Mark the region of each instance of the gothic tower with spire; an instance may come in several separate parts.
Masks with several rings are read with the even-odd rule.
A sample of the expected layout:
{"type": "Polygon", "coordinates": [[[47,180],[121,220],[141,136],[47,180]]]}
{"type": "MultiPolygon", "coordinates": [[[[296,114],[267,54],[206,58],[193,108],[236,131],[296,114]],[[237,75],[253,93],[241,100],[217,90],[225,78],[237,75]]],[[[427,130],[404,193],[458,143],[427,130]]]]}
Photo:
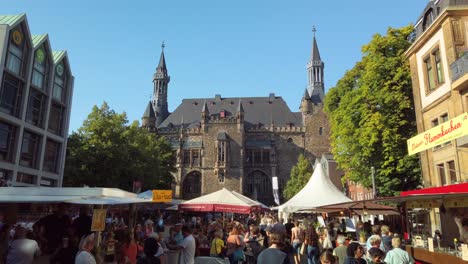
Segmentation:
{"type": "Polygon", "coordinates": [[[307,87],[304,92],[301,103],[300,108],[303,120],[303,124],[306,129],[306,152],[313,156],[319,156],[323,153],[328,153],[330,150],[330,146],[328,137],[329,133],[329,126],[327,117],[323,109],[323,101],[325,96],[324,85],[324,63],[321,59],[315,34],[317,30],[313,26],[313,40],[310,60],[307,64],[307,74],[308,78],[307,87]]]}
{"type": "Polygon", "coordinates": [[[154,88],[152,100],[153,109],[154,109],[156,117],[156,127],[158,127],[169,115],[167,97],[168,89],[168,85],[170,81],[170,77],[168,74],[165,60],[164,51],[165,46],[164,41],[161,46],[162,48],[159,63],[157,67],[153,78],[154,88]]]}
{"type": "Polygon", "coordinates": [[[311,100],[315,103],[322,102],[325,94],[324,89],[324,64],[321,59],[316,39],[315,34],[316,30],[314,26],[312,30],[313,32],[313,41],[311,54],[311,58],[307,64],[308,80],[307,90],[309,94],[311,100]]]}

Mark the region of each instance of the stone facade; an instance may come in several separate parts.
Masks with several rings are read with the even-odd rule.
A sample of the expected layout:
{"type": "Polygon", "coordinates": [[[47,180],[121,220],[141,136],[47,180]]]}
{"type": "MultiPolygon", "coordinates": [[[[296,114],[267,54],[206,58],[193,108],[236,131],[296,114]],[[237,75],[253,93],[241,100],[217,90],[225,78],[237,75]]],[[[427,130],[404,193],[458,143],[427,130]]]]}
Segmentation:
{"type": "MultiPolygon", "coordinates": [[[[142,120],[143,127],[166,137],[171,143],[177,157],[174,191],[176,198],[189,199],[225,188],[239,192],[269,205],[273,205],[272,177],[277,177],[281,194],[289,178],[291,168],[296,164],[299,155],[303,154],[312,160],[330,152],[328,120],[323,110],[324,87],[323,82],[323,63],[320,58],[316,41],[314,36],[311,60],[308,65],[309,84],[301,101],[300,112],[292,112],[282,98],[274,94],[264,97],[223,98],[219,94],[212,98],[184,99],[174,112],[161,119],[158,110],[165,107],[167,103],[161,107],[157,104],[160,100],[153,100],[149,103],[142,120]]],[[[167,74],[155,74],[154,85],[162,83],[164,88],[155,87],[155,91],[167,91],[167,81],[161,82],[159,78],[169,81],[163,52],[156,72],[167,74]]],[[[154,97],[162,98],[157,93],[154,97]]]]}
{"type": "MultiPolygon", "coordinates": [[[[468,0],[457,1],[447,0],[429,1],[427,5],[415,26],[416,34],[416,40],[406,52],[410,65],[418,133],[422,133],[447,121],[468,112],[468,0]]],[[[419,153],[424,187],[435,187],[454,184],[468,181],[468,135],[457,139],[448,141],[419,153]]],[[[435,207],[427,217],[426,223],[431,223],[431,233],[439,229],[446,237],[458,237],[458,231],[451,215],[435,207]]]]}

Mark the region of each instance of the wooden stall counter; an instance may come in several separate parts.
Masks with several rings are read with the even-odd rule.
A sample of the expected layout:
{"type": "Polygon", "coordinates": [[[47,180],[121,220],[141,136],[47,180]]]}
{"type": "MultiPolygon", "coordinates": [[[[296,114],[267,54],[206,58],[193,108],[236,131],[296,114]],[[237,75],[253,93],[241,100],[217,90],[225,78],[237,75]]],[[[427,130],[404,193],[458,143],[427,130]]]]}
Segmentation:
{"type": "Polygon", "coordinates": [[[416,262],[419,262],[425,264],[437,264],[441,263],[460,264],[468,264],[468,261],[464,261],[461,257],[454,256],[450,254],[442,252],[431,252],[424,248],[413,247],[411,246],[406,246],[406,251],[413,257],[416,262]]]}

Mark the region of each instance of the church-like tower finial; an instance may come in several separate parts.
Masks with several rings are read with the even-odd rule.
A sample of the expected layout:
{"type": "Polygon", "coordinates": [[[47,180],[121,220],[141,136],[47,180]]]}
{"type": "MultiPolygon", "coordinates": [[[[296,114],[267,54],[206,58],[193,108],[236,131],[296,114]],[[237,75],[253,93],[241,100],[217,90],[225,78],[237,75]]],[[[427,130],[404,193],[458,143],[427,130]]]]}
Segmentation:
{"type": "Polygon", "coordinates": [[[167,95],[168,91],[168,84],[170,81],[170,76],[168,75],[164,51],[165,45],[164,40],[161,45],[162,49],[159,62],[155,73],[153,77],[154,88],[152,101],[153,107],[155,111],[156,117],[156,126],[158,126],[167,118],[169,114],[168,109],[167,95]]]}
{"type": "Polygon", "coordinates": [[[324,95],[325,94],[324,89],[324,64],[321,59],[316,39],[316,29],[314,25],[312,28],[313,36],[313,40],[311,53],[311,57],[308,63],[307,62],[308,82],[307,89],[309,93],[310,97],[315,103],[319,103],[323,101],[324,95]]]}

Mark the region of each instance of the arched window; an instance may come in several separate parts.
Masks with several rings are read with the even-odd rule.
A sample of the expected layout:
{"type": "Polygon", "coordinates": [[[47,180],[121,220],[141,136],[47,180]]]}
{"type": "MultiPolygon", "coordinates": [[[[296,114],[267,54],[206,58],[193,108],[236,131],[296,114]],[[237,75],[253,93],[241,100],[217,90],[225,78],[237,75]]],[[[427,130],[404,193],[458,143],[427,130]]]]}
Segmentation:
{"type": "Polygon", "coordinates": [[[434,19],[433,14],[433,9],[431,8],[425,13],[423,21],[423,30],[425,31],[432,23],[434,19]]]}
{"type": "Polygon", "coordinates": [[[187,200],[188,199],[192,199],[201,195],[201,173],[197,171],[193,171],[186,175],[186,176],[183,182],[182,187],[182,195],[183,199],[187,200]]]}
{"type": "Polygon", "coordinates": [[[244,179],[246,183],[245,188],[245,192],[248,196],[265,204],[268,205],[273,203],[273,197],[272,184],[269,176],[264,173],[265,172],[259,171],[253,171],[244,179]]]}

